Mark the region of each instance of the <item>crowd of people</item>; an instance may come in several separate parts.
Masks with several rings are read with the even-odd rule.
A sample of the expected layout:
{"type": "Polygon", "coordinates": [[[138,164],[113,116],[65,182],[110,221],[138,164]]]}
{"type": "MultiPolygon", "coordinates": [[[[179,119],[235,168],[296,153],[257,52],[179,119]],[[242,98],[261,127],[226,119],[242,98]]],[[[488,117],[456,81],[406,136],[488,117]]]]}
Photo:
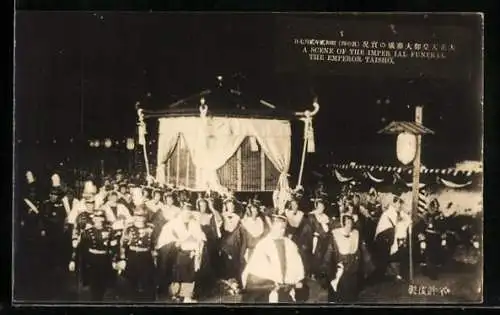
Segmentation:
{"type": "MultiPolygon", "coordinates": [[[[408,278],[409,227],[413,220],[404,209],[408,208],[399,194],[394,194],[392,203],[384,210],[375,188],[370,189],[365,200],[348,185],[337,194],[330,197],[322,185],[307,193],[301,188],[292,191],[285,207],[264,203],[258,194],[247,200],[238,200],[237,193],[195,192],[166,185],[159,185],[149,178],[140,183],[119,172],[107,179],[85,181],[79,193],[64,183],[57,174],[52,177],[52,186],[47,200],[42,196],[34,174],[28,170],[25,185],[18,203],[16,258],[31,264],[27,269],[38,275],[44,275],[55,269],[77,274],[81,285],[90,289],[93,301],[102,301],[107,290],[115,285],[119,276],[127,280],[132,292],[131,300],[153,301],[164,295],[172,302],[192,303],[215,294],[241,295],[243,303],[290,302],[303,302],[309,299],[308,280],[318,281],[328,292],[328,301],[340,303],[356,302],[361,289],[390,277],[396,281],[403,281],[408,278]],[[223,288],[224,292],[213,292],[217,288],[223,288]]],[[[421,220],[423,227],[419,236],[426,234],[430,254],[425,257],[430,277],[437,277],[440,238],[435,240],[432,235],[438,235],[439,206],[433,205],[421,220]]]]}

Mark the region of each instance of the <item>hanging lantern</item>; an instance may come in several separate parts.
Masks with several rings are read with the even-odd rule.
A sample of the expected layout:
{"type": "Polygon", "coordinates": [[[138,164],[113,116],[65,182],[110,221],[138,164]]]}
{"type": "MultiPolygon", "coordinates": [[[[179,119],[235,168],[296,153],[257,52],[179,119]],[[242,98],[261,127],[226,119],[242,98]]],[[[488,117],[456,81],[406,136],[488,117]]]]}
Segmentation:
{"type": "Polygon", "coordinates": [[[57,187],[61,186],[61,180],[59,175],[57,174],[53,174],[51,177],[52,187],[57,187]]]}
{"type": "Polygon", "coordinates": [[[94,147],[99,147],[100,145],[100,141],[99,140],[95,140],[94,145],[94,147]]]}
{"type": "Polygon", "coordinates": [[[32,172],[31,171],[27,171],[26,174],[26,178],[28,183],[31,184],[35,182],[35,178],[32,172]]]}
{"type": "Polygon", "coordinates": [[[112,145],[112,141],[109,139],[105,139],[104,145],[106,148],[110,148],[112,145]]]}
{"type": "Polygon", "coordinates": [[[128,138],[126,144],[126,148],[129,150],[134,150],[135,146],[135,143],[133,138],[128,138]]]}
{"type": "Polygon", "coordinates": [[[404,132],[399,134],[397,138],[397,158],[402,164],[407,165],[413,161],[416,155],[417,147],[417,139],[415,135],[408,133],[404,132]]]}

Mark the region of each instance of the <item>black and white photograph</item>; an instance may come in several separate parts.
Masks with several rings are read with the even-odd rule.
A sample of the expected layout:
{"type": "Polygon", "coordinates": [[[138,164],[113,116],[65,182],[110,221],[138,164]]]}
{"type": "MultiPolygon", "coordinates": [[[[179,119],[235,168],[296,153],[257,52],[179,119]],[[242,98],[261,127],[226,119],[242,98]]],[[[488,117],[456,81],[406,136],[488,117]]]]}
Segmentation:
{"type": "Polygon", "coordinates": [[[316,305],[437,304],[475,304],[483,302],[483,13],[237,13],[98,11],[16,11],[14,24],[13,201],[12,301],[16,305],[173,305],[196,304],[266,305],[275,303],[316,305]]]}

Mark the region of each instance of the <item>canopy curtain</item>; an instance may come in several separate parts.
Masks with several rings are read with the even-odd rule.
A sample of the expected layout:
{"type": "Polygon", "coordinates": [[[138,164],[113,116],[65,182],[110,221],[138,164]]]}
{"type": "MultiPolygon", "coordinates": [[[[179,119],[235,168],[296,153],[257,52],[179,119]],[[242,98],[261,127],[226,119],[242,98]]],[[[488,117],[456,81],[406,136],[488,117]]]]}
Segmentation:
{"type": "Polygon", "coordinates": [[[175,144],[175,135],[183,134],[194,164],[197,169],[196,176],[197,187],[201,190],[212,190],[224,192],[225,188],[221,187],[217,172],[235,153],[247,136],[255,137],[265,154],[277,170],[282,173],[280,180],[281,186],[288,186],[288,181],[286,175],[289,171],[291,155],[291,131],[290,122],[283,120],[253,119],[214,117],[180,117],[176,118],[160,118],[158,150],[158,169],[157,180],[161,183],[165,183],[165,163],[175,144]]]}
{"type": "Polygon", "coordinates": [[[248,123],[250,134],[255,137],[261,148],[273,165],[280,173],[280,177],[278,181],[278,186],[276,190],[277,196],[275,196],[275,207],[281,210],[284,210],[286,202],[290,199],[291,195],[288,178],[288,174],[291,161],[291,127],[289,122],[276,120],[272,121],[266,120],[248,120],[252,123],[248,123]]]}
{"type": "Polygon", "coordinates": [[[156,180],[159,182],[164,184],[166,182],[165,177],[165,171],[166,163],[172,154],[175,148],[181,132],[181,127],[178,125],[182,122],[173,120],[168,123],[168,128],[160,128],[159,131],[158,143],[157,160],[156,180]]]}

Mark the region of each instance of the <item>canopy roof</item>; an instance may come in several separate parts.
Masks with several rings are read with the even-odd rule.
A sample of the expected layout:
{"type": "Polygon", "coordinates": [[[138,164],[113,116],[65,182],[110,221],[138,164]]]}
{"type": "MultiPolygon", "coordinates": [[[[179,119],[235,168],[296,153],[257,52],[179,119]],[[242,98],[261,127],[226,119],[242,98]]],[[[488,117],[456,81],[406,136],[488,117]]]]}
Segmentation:
{"type": "Polygon", "coordinates": [[[434,134],[434,131],[420,124],[414,122],[400,121],[394,121],[377,133],[394,134],[398,134],[404,132],[408,132],[416,135],[427,134],[434,134]]]}
{"type": "Polygon", "coordinates": [[[200,106],[203,100],[208,107],[208,115],[227,117],[256,118],[281,119],[291,119],[297,116],[295,111],[280,108],[260,98],[243,94],[240,90],[227,87],[224,86],[220,77],[214,88],[204,90],[188,97],[179,100],[169,105],[165,109],[159,110],[150,110],[144,109],[144,114],[146,118],[193,116],[200,116],[200,106]]]}

